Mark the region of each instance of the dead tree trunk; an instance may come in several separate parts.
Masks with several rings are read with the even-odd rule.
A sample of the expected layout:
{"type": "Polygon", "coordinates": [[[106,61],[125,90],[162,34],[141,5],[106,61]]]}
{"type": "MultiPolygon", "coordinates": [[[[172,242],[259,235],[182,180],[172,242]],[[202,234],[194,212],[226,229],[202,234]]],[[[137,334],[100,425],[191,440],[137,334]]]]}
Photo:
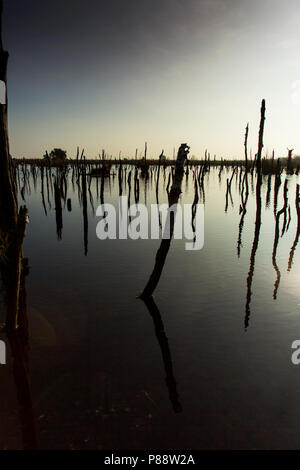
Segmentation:
{"type": "Polygon", "coordinates": [[[178,203],[178,200],[181,193],[181,189],[184,172],[184,165],[189,151],[189,147],[183,143],[179,149],[176,164],[172,187],[169,194],[169,213],[168,215],[170,224],[170,228],[169,237],[162,240],[160,247],[156,255],[155,264],[153,271],[147,284],[140,298],[144,300],[152,296],[153,293],[159,282],[163,269],[170,246],[173,235],[174,229],[175,217],[174,212],[170,210],[172,206],[178,203]]]}
{"type": "MultiPolygon", "coordinates": [[[[1,227],[6,226],[6,229],[10,231],[17,225],[17,200],[16,187],[13,176],[12,167],[12,163],[9,151],[8,126],[7,103],[7,89],[5,104],[0,104],[0,217],[1,227]]],[[[2,23],[3,1],[0,0],[0,80],[5,83],[5,88],[7,85],[7,66],[9,54],[3,49],[2,36],[2,23]]]]}
{"type": "MultiPolygon", "coordinates": [[[[22,246],[28,220],[28,213],[26,207],[21,207],[18,215],[17,193],[15,176],[12,167],[12,161],[9,152],[8,123],[7,118],[7,90],[5,104],[0,104],[0,238],[2,242],[2,251],[0,254],[0,266],[5,275],[3,279],[8,280],[6,285],[5,294],[7,299],[14,299],[8,303],[6,325],[9,330],[15,329],[18,325],[18,313],[20,282],[22,271],[22,261],[23,259],[22,246]]],[[[7,71],[8,53],[3,50],[2,35],[2,23],[3,1],[0,0],[0,80],[7,85],[7,71]]]]}
{"type": "Polygon", "coordinates": [[[262,184],[261,165],[261,157],[263,146],[264,125],[265,121],[265,100],[262,100],[260,124],[258,146],[258,150],[256,162],[257,172],[256,195],[256,211],[255,230],[250,259],[250,266],[248,275],[247,280],[247,293],[246,298],[245,317],[244,324],[246,329],[248,328],[250,320],[250,315],[251,313],[250,308],[252,292],[251,290],[254,273],[256,253],[258,248],[260,234],[261,222],[261,188],[262,184]]]}
{"type": "Polygon", "coordinates": [[[258,150],[256,162],[257,171],[260,175],[261,171],[261,161],[263,145],[264,126],[265,122],[265,113],[266,109],[265,105],[265,101],[263,98],[261,108],[261,117],[259,135],[258,146],[258,150]]]}
{"type": "Polygon", "coordinates": [[[244,143],[245,151],[245,167],[247,173],[248,167],[248,152],[247,148],[248,138],[249,128],[249,124],[247,124],[245,134],[245,139],[244,143]]]}

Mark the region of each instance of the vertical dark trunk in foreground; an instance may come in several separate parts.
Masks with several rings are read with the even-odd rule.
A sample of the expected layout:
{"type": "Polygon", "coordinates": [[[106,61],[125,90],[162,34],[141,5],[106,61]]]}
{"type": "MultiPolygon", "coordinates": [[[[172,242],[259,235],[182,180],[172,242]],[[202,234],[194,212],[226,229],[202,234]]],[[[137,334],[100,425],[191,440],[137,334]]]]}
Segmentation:
{"type": "Polygon", "coordinates": [[[265,119],[265,100],[262,100],[261,111],[261,115],[259,135],[258,146],[258,151],[256,161],[257,174],[256,193],[256,213],[255,228],[254,237],[250,259],[250,267],[247,279],[247,290],[245,312],[245,316],[244,325],[246,330],[249,326],[250,316],[250,307],[252,291],[251,290],[255,266],[255,260],[257,248],[258,248],[260,232],[261,224],[261,210],[262,206],[261,197],[261,187],[262,183],[261,166],[261,160],[263,145],[263,139],[265,119]]]}
{"type": "MultiPolygon", "coordinates": [[[[13,373],[16,387],[19,406],[19,412],[23,438],[23,445],[25,449],[35,448],[36,444],[28,360],[28,328],[26,312],[26,302],[25,279],[28,271],[27,262],[23,256],[22,247],[28,220],[28,212],[26,207],[21,207],[18,215],[18,208],[16,182],[9,150],[9,145],[7,119],[7,92],[5,104],[0,104],[0,239],[1,243],[0,262],[0,272],[3,290],[2,291],[4,306],[6,310],[6,320],[5,329],[12,356],[13,373]]],[[[6,85],[8,53],[3,50],[2,37],[2,20],[3,2],[0,0],[0,78],[6,85]]]]}
{"type": "MultiPolygon", "coordinates": [[[[17,222],[17,203],[16,188],[13,177],[12,167],[12,163],[9,152],[8,127],[7,102],[7,91],[6,94],[6,104],[0,104],[0,184],[0,222],[2,227],[10,231],[14,228],[17,222]]],[[[2,21],[3,1],[0,0],[0,79],[7,87],[7,68],[9,53],[3,50],[2,35],[2,21]]]]}
{"type": "MultiPolygon", "coordinates": [[[[18,305],[23,254],[22,253],[22,245],[25,234],[28,216],[26,207],[21,207],[18,215],[18,209],[16,183],[12,169],[12,162],[9,152],[9,145],[7,121],[7,95],[6,98],[6,104],[0,104],[0,237],[2,248],[0,263],[2,268],[1,271],[4,275],[2,284],[6,285],[6,290],[5,294],[7,298],[12,299],[8,304],[7,309],[7,317],[6,326],[10,329],[15,329],[18,324],[18,305]]],[[[8,53],[3,50],[2,37],[2,20],[3,2],[0,0],[0,78],[6,85],[8,53]]]]}

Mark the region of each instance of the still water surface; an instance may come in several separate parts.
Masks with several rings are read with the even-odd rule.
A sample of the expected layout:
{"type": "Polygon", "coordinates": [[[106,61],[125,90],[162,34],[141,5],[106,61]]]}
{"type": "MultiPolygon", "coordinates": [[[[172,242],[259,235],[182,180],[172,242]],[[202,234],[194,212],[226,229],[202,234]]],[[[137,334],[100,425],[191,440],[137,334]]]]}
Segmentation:
{"type": "MultiPolygon", "coordinates": [[[[233,178],[230,199],[225,213],[226,179],[231,177],[231,169],[219,174],[219,169],[212,168],[204,180],[205,198],[201,192],[199,202],[205,202],[205,244],[201,251],[185,251],[185,240],[173,240],[153,302],[150,306],[137,298],[150,276],[160,242],[156,240],[116,240],[100,241],[96,236],[97,219],[95,212],[100,201],[97,179],[93,178],[87,196],[87,220],[77,186],[69,173],[67,198],[72,199],[72,212],[62,200],[62,227],[57,228],[54,193],[45,191],[45,210],[42,201],[40,176],[35,182],[30,174],[30,186],[23,194],[31,217],[23,249],[31,268],[26,283],[29,330],[29,362],[34,424],[39,449],[235,449],[300,448],[300,368],[291,363],[291,343],[300,337],[300,305],[299,290],[300,268],[299,246],[294,249],[292,262],[288,265],[298,225],[295,203],[297,176],[282,175],[276,214],[283,206],[284,181],[288,181],[289,226],[281,238],[282,216],[275,260],[274,255],[275,220],[274,209],[274,178],[264,177],[261,192],[262,218],[251,287],[248,275],[255,234],[256,200],[255,192],[256,178],[249,175],[249,198],[241,236],[240,257],[238,251],[241,194],[238,175],[233,178]],[[88,222],[88,233],[84,236],[84,217],[88,222]]],[[[20,418],[20,393],[13,380],[9,349],[7,366],[1,367],[0,448],[24,448],[24,424],[20,418]]],[[[149,207],[156,202],[155,174],[146,181],[140,178],[140,201],[149,207]]],[[[120,188],[117,174],[105,179],[104,200],[117,206],[120,188]]],[[[194,201],[194,179],[191,171],[183,182],[181,204],[194,201]]],[[[168,169],[160,175],[159,203],[167,202],[168,169]]],[[[128,195],[127,176],[123,181],[122,195],[128,195]]]]}

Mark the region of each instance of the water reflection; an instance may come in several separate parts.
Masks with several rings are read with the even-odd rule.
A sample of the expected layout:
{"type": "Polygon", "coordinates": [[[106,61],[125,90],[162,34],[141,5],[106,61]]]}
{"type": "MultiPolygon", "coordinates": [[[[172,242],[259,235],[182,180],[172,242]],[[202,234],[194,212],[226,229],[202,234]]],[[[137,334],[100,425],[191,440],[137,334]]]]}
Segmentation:
{"type": "MultiPolygon", "coordinates": [[[[68,212],[72,212],[72,199],[68,197],[68,185],[70,179],[74,192],[77,187],[78,203],[82,210],[84,255],[88,256],[88,238],[89,222],[88,218],[89,206],[95,215],[94,191],[96,191],[96,201],[104,204],[105,180],[109,187],[110,195],[112,190],[111,185],[115,175],[118,174],[118,194],[123,195],[126,190],[129,207],[134,193],[134,203],[139,203],[141,180],[144,188],[145,201],[147,204],[147,190],[154,180],[155,195],[156,203],[160,203],[160,188],[163,187],[166,192],[169,203],[175,200],[170,197],[172,191],[171,186],[176,174],[173,167],[169,168],[161,164],[149,168],[149,177],[140,179],[141,171],[138,165],[132,166],[120,165],[105,174],[99,170],[100,166],[96,164],[97,174],[92,174],[95,169],[95,165],[86,164],[83,152],[78,165],[72,165],[66,169],[54,169],[45,165],[39,169],[40,175],[34,166],[23,163],[19,165],[16,172],[19,190],[24,200],[31,195],[31,182],[36,189],[39,178],[42,196],[41,203],[46,217],[52,209],[51,198],[54,198],[57,239],[61,241],[63,234],[63,212],[66,205],[68,212]]],[[[233,211],[232,183],[235,175],[240,201],[237,245],[237,254],[240,259],[243,243],[243,234],[250,194],[250,188],[256,182],[255,197],[255,227],[250,256],[250,260],[247,283],[244,326],[248,329],[251,312],[252,285],[255,266],[256,253],[258,249],[262,219],[262,186],[266,183],[266,202],[265,207],[269,208],[273,191],[274,232],[273,247],[271,260],[276,276],[273,293],[273,299],[277,298],[281,275],[277,260],[277,252],[279,241],[289,230],[292,222],[292,208],[288,200],[288,178],[285,179],[282,195],[283,207],[278,211],[278,204],[283,176],[281,165],[273,163],[272,172],[264,181],[262,177],[262,170],[254,172],[254,166],[250,169],[233,167],[226,180],[226,200],[225,213],[229,208],[229,200],[233,211]],[[272,189],[272,173],[274,180],[272,189]]],[[[188,191],[188,182],[192,174],[193,186],[193,192],[191,222],[194,233],[195,225],[196,209],[199,202],[205,203],[205,175],[209,174],[210,168],[208,161],[197,167],[188,166],[184,174],[186,178],[186,191],[188,191]]],[[[155,266],[144,291],[146,297],[152,294],[158,283],[169,251],[171,240],[163,240],[155,258],[155,266]]],[[[294,206],[297,218],[297,223],[295,239],[291,247],[288,262],[288,273],[291,269],[299,237],[299,184],[295,191],[295,202],[294,206]]],[[[222,164],[218,170],[218,180],[222,184],[222,174],[226,168],[222,164]]],[[[171,239],[174,220],[174,215],[172,211],[170,215],[171,227],[171,239]]],[[[159,212],[159,224],[161,228],[161,216],[159,212]]]]}
{"type": "Polygon", "coordinates": [[[7,359],[12,362],[12,368],[18,403],[19,418],[21,425],[24,449],[35,449],[37,446],[37,442],[32,397],[28,355],[29,349],[29,343],[26,290],[26,278],[29,273],[28,259],[23,257],[22,247],[28,219],[28,212],[25,206],[20,208],[17,224],[13,226],[7,232],[7,225],[1,217],[0,230],[1,247],[0,260],[0,269],[2,288],[2,303],[6,312],[4,335],[6,336],[11,356],[7,359]]]}
{"type": "MultiPolygon", "coordinates": [[[[284,275],[280,248],[287,244],[287,252],[284,259],[289,273],[297,260],[297,250],[299,238],[299,185],[295,184],[296,176],[287,175],[281,170],[265,177],[257,168],[252,169],[248,160],[248,169],[226,165],[214,166],[204,162],[196,167],[190,162],[183,172],[180,198],[192,204],[191,221],[194,228],[197,203],[205,202],[207,210],[206,223],[210,236],[202,252],[189,255],[183,249],[179,259],[178,241],[162,240],[159,249],[150,253],[145,243],[145,265],[149,270],[154,265],[141,297],[153,322],[155,334],[154,345],[158,342],[164,367],[166,380],[157,379],[154,388],[162,389],[162,396],[170,400],[175,416],[166,402],[162,408],[166,422],[171,414],[176,420],[189,414],[189,396],[203,389],[205,406],[217,407],[214,398],[209,399],[209,390],[222,381],[222,367],[226,367],[226,361],[219,369],[211,363],[204,365],[220,323],[226,329],[226,320],[222,319],[223,308],[228,317],[231,313],[226,304],[243,320],[246,329],[255,324],[254,308],[258,306],[253,300],[260,302],[261,288],[253,281],[262,279],[261,259],[266,263],[270,280],[264,273],[265,299],[272,301],[272,293],[277,305],[287,292],[284,288],[284,275]],[[217,306],[216,294],[209,284],[223,281],[218,271],[220,265],[223,277],[230,276],[238,283],[238,277],[243,277],[240,289],[231,290],[227,297],[222,287],[217,289],[223,302],[221,311],[210,311],[210,305],[217,306]],[[185,321],[193,331],[180,346],[173,340],[170,348],[168,337],[173,339],[170,319],[184,317],[194,309],[196,313],[185,321]],[[179,271],[180,285],[176,284],[176,273],[188,260],[190,267],[184,271],[185,277],[192,273],[185,283],[179,271]],[[196,383],[188,387],[184,369],[187,363],[196,383]],[[212,235],[211,226],[217,231],[228,225],[224,231],[224,240],[212,235]],[[206,341],[200,336],[203,328],[203,335],[212,330],[212,336],[206,341]],[[177,294],[168,297],[167,289],[173,289],[172,281],[177,294]],[[226,217],[224,213],[225,191],[228,200],[226,217]],[[218,251],[218,245],[224,244],[224,254],[218,251]],[[200,364],[198,379],[194,368],[200,364]],[[241,299],[240,303],[233,298],[235,293],[241,299]],[[158,298],[154,300],[152,295],[156,290],[158,298]],[[206,284],[202,269],[209,280],[206,284]],[[210,376],[217,375],[216,383],[210,376]],[[230,258],[226,256],[232,247],[230,258]],[[274,206],[269,210],[271,200],[274,206]],[[214,271],[209,271],[211,263],[214,271]],[[184,355],[184,365],[180,364],[184,355]]],[[[105,343],[106,367],[123,380],[127,380],[114,363],[118,361],[117,346],[119,329],[128,333],[123,317],[123,305],[141,287],[138,283],[141,261],[137,247],[124,259],[128,244],[121,247],[116,243],[113,249],[103,254],[103,270],[100,262],[93,262],[98,247],[107,247],[99,241],[96,250],[92,235],[96,224],[93,213],[100,202],[116,203],[120,194],[127,196],[129,205],[141,199],[149,204],[166,201],[170,204],[174,202],[173,184],[177,177],[175,166],[149,165],[147,177],[142,177],[139,165],[115,164],[105,176],[100,170],[102,163],[84,163],[84,153],[81,163],[71,164],[65,169],[35,166],[26,163],[18,166],[16,170],[19,191],[32,208],[33,218],[39,222],[43,219],[51,229],[49,244],[54,244],[55,230],[60,241],[57,245],[60,255],[67,244],[72,242],[73,255],[80,264],[80,257],[87,256],[91,274],[81,291],[80,301],[88,305],[87,298],[96,299],[95,313],[90,307],[85,307],[78,317],[85,316],[85,311],[99,320],[99,331],[103,330],[103,335],[112,328],[111,343],[105,343]],[[118,296],[122,297],[121,315],[113,312],[110,324],[107,320],[110,305],[118,296]],[[105,289],[112,300],[100,311],[97,303],[106,298],[105,289]],[[100,272],[107,279],[93,281],[100,272]],[[78,243],[73,240],[74,226],[78,235],[78,243]],[[120,258],[114,257],[115,247],[120,258]],[[109,258],[114,260],[110,266],[109,258]]],[[[19,332],[18,347],[15,342],[11,347],[16,365],[15,379],[19,392],[20,417],[24,431],[24,448],[36,447],[36,441],[28,361],[28,329],[24,326],[19,332]]],[[[207,411],[194,403],[195,421],[202,422],[207,411]]],[[[75,308],[73,289],[66,287],[61,295],[75,308]]],[[[25,275],[20,283],[20,302],[25,303],[25,275]]],[[[142,320],[133,316],[139,308],[130,303],[133,318],[133,329],[142,320]]],[[[92,357],[103,354],[99,340],[92,357]]],[[[94,362],[89,373],[92,377],[100,372],[94,362]]],[[[53,279],[48,282],[55,293],[60,291],[53,279]]],[[[129,377],[128,389],[133,388],[134,372],[129,377]]],[[[142,383],[147,375],[142,367],[139,377],[142,383]]],[[[70,348],[66,338],[61,350],[70,348]]],[[[62,317],[74,319],[67,310],[62,317]]],[[[133,364],[143,363],[144,359],[133,359],[133,364]]],[[[170,219],[172,229],[175,219],[171,212],[170,219]]],[[[26,308],[21,315],[26,325],[26,308]]],[[[83,425],[89,426],[90,414],[83,425]]],[[[240,324],[235,316],[231,324],[240,324]]],[[[145,336],[151,338],[151,334],[145,328],[145,336]]],[[[63,393],[68,392],[68,387],[61,386],[63,393]]],[[[72,335],[67,327],[64,336],[72,335]]],[[[140,390],[144,385],[139,383],[135,390],[140,390]]],[[[230,385],[233,394],[237,385],[230,385]]],[[[224,283],[230,290],[230,285],[225,278],[224,283]]],[[[35,269],[39,269],[38,262],[35,258],[35,269]]],[[[222,387],[219,398],[224,396],[222,387]]],[[[74,408],[74,420],[78,409],[74,408]]],[[[57,335],[61,326],[58,321],[57,335]]],[[[173,427],[168,421],[168,430],[173,427]]],[[[224,382],[228,379],[228,370],[224,382]]]]}
{"type": "MultiPolygon", "coordinates": [[[[151,275],[140,297],[145,303],[153,320],[156,334],[161,350],[166,372],[166,381],[169,391],[169,396],[175,412],[181,412],[181,406],[178,399],[175,379],[173,373],[172,361],[167,338],[164,331],[164,327],[160,313],[154,301],[152,296],[159,282],[167,257],[170,247],[174,231],[174,227],[176,214],[171,209],[178,201],[181,191],[182,182],[184,174],[184,167],[190,148],[183,144],[180,148],[178,154],[173,182],[171,189],[168,193],[169,210],[168,212],[170,231],[170,236],[162,240],[160,247],[157,252],[155,260],[155,265],[151,275]]],[[[156,192],[157,204],[158,202],[158,188],[160,167],[159,163],[158,170],[156,192]]]]}
{"type": "Polygon", "coordinates": [[[158,308],[152,296],[147,298],[142,298],[152,318],[154,326],[156,338],[157,338],[161,351],[166,375],[166,382],[169,393],[170,402],[171,402],[174,412],[178,413],[182,411],[182,407],[179,400],[179,396],[177,390],[177,385],[176,380],[174,374],[171,353],[162,318],[158,308]]]}
{"type": "Polygon", "coordinates": [[[247,280],[247,287],[244,324],[246,330],[249,326],[251,310],[250,309],[252,290],[251,292],[252,285],[255,266],[255,262],[256,254],[259,242],[261,223],[261,218],[262,204],[261,197],[262,175],[261,161],[262,155],[263,144],[263,140],[265,117],[265,101],[263,99],[261,109],[261,117],[259,133],[258,146],[258,152],[256,156],[255,162],[256,170],[256,209],[255,230],[250,259],[250,266],[248,275],[247,280]]]}
{"type": "Polygon", "coordinates": [[[257,175],[256,192],[256,210],[255,227],[254,236],[250,258],[250,266],[247,278],[247,291],[246,296],[245,315],[244,324],[246,330],[249,326],[251,312],[250,308],[252,292],[252,285],[255,266],[255,260],[259,242],[261,223],[261,188],[262,180],[261,175],[258,171],[257,175]]]}
{"type": "Polygon", "coordinates": [[[84,241],[84,253],[86,257],[88,253],[88,221],[87,200],[87,188],[86,169],[84,165],[83,165],[81,169],[82,187],[82,209],[83,213],[84,241]]]}
{"type": "Polygon", "coordinates": [[[276,275],[276,280],[274,286],[273,299],[276,300],[281,276],[281,273],[278,267],[276,259],[277,250],[280,232],[280,219],[281,215],[284,215],[284,219],[281,237],[284,233],[286,228],[286,218],[288,203],[288,180],[286,179],[285,181],[283,195],[284,200],[284,204],[281,210],[276,213],[275,220],[275,231],[273,249],[272,257],[272,261],[276,275]]]}
{"type": "Polygon", "coordinates": [[[241,217],[239,225],[238,239],[237,246],[237,252],[239,258],[240,256],[242,244],[242,234],[244,225],[244,221],[247,211],[247,204],[249,195],[248,176],[248,172],[246,168],[246,170],[243,179],[242,187],[241,192],[241,202],[240,211],[241,217]]]}
{"type": "Polygon", "coordinates": [[[291,271],[293,263],[294,256],[298,242],[300,233],[300,199],[299,195],[300,185],[298,184],[297,183],[296,188],[295,205],[296,209],[297,219],[297,227],[296,232],[295,239],[291,248],[288,263],[288,271],[291,271]]]}

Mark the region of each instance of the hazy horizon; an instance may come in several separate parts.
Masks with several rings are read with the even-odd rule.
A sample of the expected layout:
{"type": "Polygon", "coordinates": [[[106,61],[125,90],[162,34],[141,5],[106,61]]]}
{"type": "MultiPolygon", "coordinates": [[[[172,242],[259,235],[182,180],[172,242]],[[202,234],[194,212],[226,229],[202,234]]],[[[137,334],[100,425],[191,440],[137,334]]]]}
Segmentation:
{"type": "Polygon", "coordinates": [[[149,157],[158,157],[162,149],[170,159],[183,141],[191,145],[191,154],[202,159],[206,148],[213,158],[243,158],[243,146],[245,127],[249,121],[249,150],[256,154],[261,99],[266,98],[265,151],[270,157],[274,148],[276,157],[287,156],[287,147],[295,149],[293,154],[300,154],[299,118],[300,102],[300,66],[298,29],[300,22],[300,4],[295,0],[291,0],[287,6],[278,0],[252,1],[240,0],[152,0],[105,1],[87,0],[83,7],[82,2],[67,0],[63,2],[46,0],[42,2],[10,0],[4,3],[4,45],[10,54],[8,72],[10,153],[15,157],[41,158],[46,151],[56,147],[64,148],[70,157],[75,157],[77,145],[86,149],[86,157],[95,158],[103,149],[117,159],[121,150],[123,157],[134,157],[137,147],[141,156],[147,140],[149,157]]]}

